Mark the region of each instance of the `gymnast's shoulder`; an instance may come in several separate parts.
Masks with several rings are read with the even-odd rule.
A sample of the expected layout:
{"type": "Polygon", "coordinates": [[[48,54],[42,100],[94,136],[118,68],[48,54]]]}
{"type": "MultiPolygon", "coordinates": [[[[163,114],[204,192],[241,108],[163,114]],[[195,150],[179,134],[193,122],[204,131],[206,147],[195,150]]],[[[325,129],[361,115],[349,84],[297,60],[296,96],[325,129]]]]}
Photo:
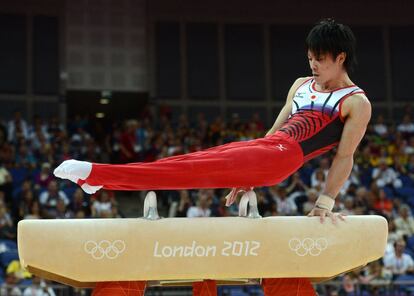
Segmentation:
{"type": "Polygon", "coordinates": [[[346,117],[350,115],[356,115],[367,118],[369,119],[371,115],[372,109],[371,103],[370,101],[364,92],[359,92],[354,94],[353,94],[346,98],[344,98],[344,100],[340,109],[341,109],[341,113],[343,117],[346,117]]]}
{"type": "Polygon", "coordinates": [[[313,78],[311,77],[300,77],[296,79],[291,86],[288,95],[288,99],[292,99],[295,93],[299,88],[301,86],[307,81],[313,78]]]}
{"type": "Polygon", "coordinates": [[[313,78],[312,76],[307,76],[303,77],[300,77],[295,80],[292,85],[292,87],[298,87],[303,84],[307,81],[313,78]]]}

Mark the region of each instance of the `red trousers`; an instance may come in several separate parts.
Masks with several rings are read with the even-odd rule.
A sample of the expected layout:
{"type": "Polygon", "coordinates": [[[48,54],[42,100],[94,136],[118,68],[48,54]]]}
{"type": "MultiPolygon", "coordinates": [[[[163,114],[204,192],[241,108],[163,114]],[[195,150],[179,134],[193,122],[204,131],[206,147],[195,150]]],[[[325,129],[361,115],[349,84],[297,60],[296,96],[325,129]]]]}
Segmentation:
{"type": "MultiPolygon", "coordinates": [[[[315,296],[316,294],[309,280],[305,279],[293,278],[295,279],[264,279],[262,285],[265,296],[315,296]]],[[[146,285],[146,281],[138,281],[134,282],[109,282],[97,283],[92,295],[93,296],[144,296],[146,285]]],[[[202,282],[193,283],[193,295],[198,296],[217,296],[217,289],[216,282],[212,280],[206,280],[202,282]]]]}
{"type": "Polygon", "coordinates": [[[80,183],[86,182],[90,185],[103,185],[105,189],[118,190],[162,190],[167,189],[172,190],[202,188],[258,187],[274,185],[282,181],[301,167],[303,163],[303,153],[298,143],[281,131],[266,137],[248,141],[234,142],[201,151],[177,156],[169,157],[148,163],[133,163],[121,165],[105,164],[93,164],[91,173],[88,178],[80,183]]]}

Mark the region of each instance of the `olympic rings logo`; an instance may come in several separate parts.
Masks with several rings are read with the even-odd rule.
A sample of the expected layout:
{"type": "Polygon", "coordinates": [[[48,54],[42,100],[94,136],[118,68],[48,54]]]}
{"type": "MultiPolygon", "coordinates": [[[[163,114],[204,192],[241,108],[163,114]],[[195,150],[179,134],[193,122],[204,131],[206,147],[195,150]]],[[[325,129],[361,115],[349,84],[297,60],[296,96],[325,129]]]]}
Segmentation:
{"type": "Polygon", "coordinates": [[[121,240],[116,240],[111,243],[111,242],[107,240],[103,240],[98,243],[94,241],[90,240],[84,244],[84,249],[86,253],[91,255],[93,259],[98,260],[102,259],[105,257],[108,259],[116,259],[119,255],[125,251],[126,247],[125,242],[121,240]]]}
{"type": "Polygon", "coordinates": [[[292,238],[289,242],[289,246],[290,250],[294,251],[298,256],[303,256],[301,257],[308,255],[308,254],[312,256],[319,256],[323,250],[327,249],[328,243],[327,239],[325,238],[311,239],[313,238],[305,238],[301,240],[297,238],[292,238]]]}

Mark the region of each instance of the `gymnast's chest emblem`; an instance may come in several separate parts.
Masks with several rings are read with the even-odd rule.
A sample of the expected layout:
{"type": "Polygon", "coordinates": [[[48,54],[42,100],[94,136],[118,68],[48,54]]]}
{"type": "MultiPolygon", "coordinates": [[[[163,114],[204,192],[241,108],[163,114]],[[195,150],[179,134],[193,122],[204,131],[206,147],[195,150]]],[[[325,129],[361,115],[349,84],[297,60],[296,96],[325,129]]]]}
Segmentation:
{"type": "Polygon", "coordinates": [[[313,256],[317,256],[321,255],[322,251],[326,250],[328,246],[328,242],[327,239],[322,237],[323,238],[312,239],[314,238],[303,238],[305,239],[294,238],[290,239],[288,245],[290,250],[294,252],[297,255],[303,257],[307,255],[313,256]]]}
{"type": "Polygon", "coordinates": [[[310,94],[309,97],[310,100],[312,101],[316,101],[318,98],[318,96],[314,94],[310,94]]]}
{"type": "Polygon", "coordinates": [[[284,145],[280,144],[279,144],[275,146],[277,147],[276,148],[280,150],[281,151],[287,150],[287,149],[284,145]]]}

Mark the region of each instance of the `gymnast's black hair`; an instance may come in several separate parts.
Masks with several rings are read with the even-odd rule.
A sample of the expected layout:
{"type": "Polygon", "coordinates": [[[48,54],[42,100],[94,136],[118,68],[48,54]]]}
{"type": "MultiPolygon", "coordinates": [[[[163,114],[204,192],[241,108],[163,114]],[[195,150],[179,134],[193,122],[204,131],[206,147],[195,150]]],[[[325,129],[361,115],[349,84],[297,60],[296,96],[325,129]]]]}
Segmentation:
{"type": "Polygon", "coordinates": [[[344,66],[347,72],[352,72],[354,69],[357,63],[355,51],[356,51],[356,39],[351,29],[347,26],[343,24],[338,23],[333,19],[330,18],[319,21],[311,30],[306,39],[306,50],[310,51],[317,56],[324,54],[332,54],[334,60],[343,51],[346,55],[344,66]]]}

